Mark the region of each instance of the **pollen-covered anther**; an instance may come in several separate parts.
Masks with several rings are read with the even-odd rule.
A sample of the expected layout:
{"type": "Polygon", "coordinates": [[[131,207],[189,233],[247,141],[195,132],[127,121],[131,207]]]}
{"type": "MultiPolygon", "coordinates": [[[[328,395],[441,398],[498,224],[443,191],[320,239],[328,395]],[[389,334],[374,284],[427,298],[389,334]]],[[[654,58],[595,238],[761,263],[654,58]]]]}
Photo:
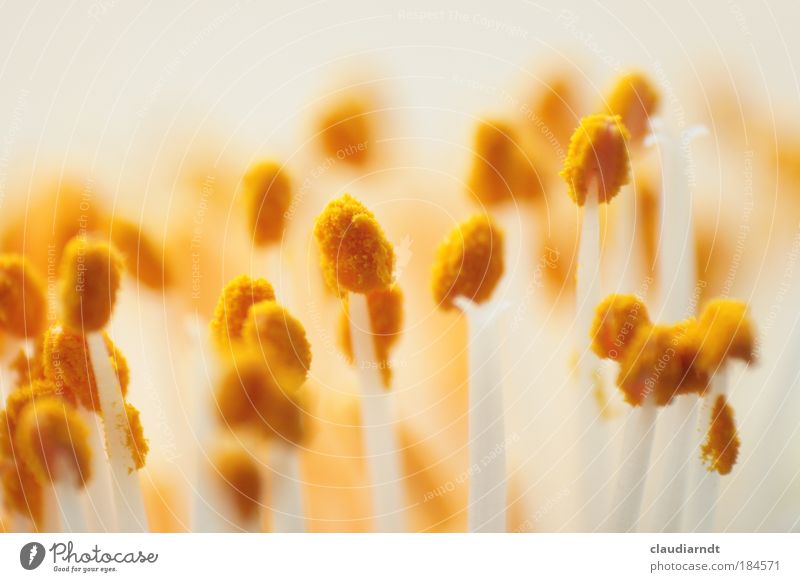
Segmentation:
{"type": "Polygon", "coordinates": [[[0,255],[0,330],[4,331],[19,338],[30,338],[39,335],[44,328],[47,308],[44,285],[40,277],[27,263],[22,255],[8,254],[0,255]]]}
{"type": "Polygon", "coordinates": [[[721,298],[710,301],[703,309],[699,319],[697,332],[699,345],[698,366],[710,373],[714,372],[729,359],[738,359],[750,363],[755,360],[755,329],[748,312],[747,305],[743,302],[721,298]]]}
{"type": "Polygon", "coordinates": [[[372,212],[352,196],[346,194],[329,203],[317,219],[314,230],[314,234],[321,254],[321,265],[325,279],[329,286],[339,292],[367,293],[376,289],[385,288],[391,284],[396,260],[394,250],[372,212]]]}
{"type": "Polygon", "coordinates": [[[673,325],[673,344],[678,361],[681,363],[682,375],[675,393],[676,395],[687,394],[695,394],[699,396],[704,396],[710,384],[711,376],[707,370],[698,365],[698,351],[699,347],[698,336],[698,321],[694,318],[689,318],[673,325]]]}
{"type": "Polygon", "coordinates": [[[243,327],[242,335],[245,341],[262,354],[270,367],[274,367],[282,373],[293,376],[291,382],[298,385],[306,380],[312,359],[311,349],[303,325],[283,307],[273,301],[263,301],[251,306],[243,327]]]}
{"type": "Polygon", "coordinates": [[[583,118],[571,138],[563,168],[560,174],[567,184],[570,197],[578,206],[583,206],[588,196],[597,196],[597,203],[606,203],[619,193],[622,186],[628,183],[630,175],[628,146],[627,142],[629,134],[620,117],[602,114],[596,114],[583,118]]]}
{"type": "Polygon", "coordinates": [[[632,143],[640,144],[649,131],[649,119],[656,111],[660,103],[660,94],[657,88],[647,76],[640,72],[634,71],[622,75],[617,80],[607,99],[607,105],[609,113],[620,116],[625,127],[629,130],[632,143]]]}
{"type": "Polygon", "coordinates": [[[278,163],[271,161],[265,161],[257,164],[249,169],[243,180],[243,196],[250,234],[255,245],[260,246],[280,243],[282,239],[286,221],[287,214],[290,210],[292,201],[292,186],[290,178],[286,170],[278,163]]]}
{"type": "Polygon", "coordinates": [[[328,108],[320,118],[318,124],[321,143],[326,154],[331,158],[353,165],[363,165],[369,161],[375,140],[375,113],[371,112],[369,103],[365,98],[354,96],[345,96],[328,108]]]}
{"type": "Polygon", "coordinates": [[[111,222],[111,239],[123,258],[127,272],[132,274],[147,288],[158,290],[168,287],[172,284],[174,277],[167,263],[164,249],[138,225],[128,220],[117,217],[111,222]]]}
{"type": "Polygon", "coordinates": [[[126,437],[126,444],[131,454],[133,465],[128,467],[128,472],[131,473],[144,467],[149,449],[149,443],[145,436],[139,410],[129,403],[125,402],[125,418],[121,420],[126,437]]]}
{"type": "Polygon", "coordinates": [[[590,334],[592,341],[591,348],[598,357],[619,361],[625,357],[627,349],[632,340],[637,329],[641,326],[650,326],[650,321],[648,312],[643,300],[633,295],[613,294],[607,297],[597,306],[590,334]]]}
{"type": "Polygon", "coordinates": [[[72,481],[77,487],[83,487],[91,476],[91,464],[92,452],[89,445],[89,430],[75,408],[63,400],[53,397],[34,400],[26,406],[21,413],[15,430],[15,441],[20,452],[36,478],[43,484],[58,481],[72,481]]]}
{"type": "Polygon", "coordinates": [[[701,450],[703,460],[710,471],[717,471],[721,476],[730,473],[738,458],[740,443],[734,420],[733,410],[722,394],[716,397],[711,414],[711,420],[706,439],[701,450]]]}
{"type": "Polygon", "coordinates": [[[44,507],[42,486],[26,463],[18,448],[14,443],[17,424],[5,410],[0,410],[0,483],[3,505],[7,512],[30,518],[39,529],[44,521],[44,507]]]}
{"type": "Polygon", "coordinates": [[[18,386],[28,385],[35,381],[44,379],[43,354],[43,335],[39,335],[33,343],[33,350],[30,351],[25,348],[20,348],[8,365],[9,370],[15,375],[15,385],[18,386]]]}
{"type": "Polygon", "coordinates": [[[536,169],[526,150],[530,149],[523,143],[519,132],[509,123],[502,121],[485,121],[478,124],[474,140],[474,156],[468,182],[470,192],[481,202],[487,205],[499,204],[508,201],[538,199],[542,194],[542,186],[536,169]]]}
{"type": "Polygon", "coordinates": [[[219,483],[223,490],[228,493],[234,509],[241,520],[248,521],[255,519],[259,516],[261,507],[260,503],[264,487],[261,469],[252,455],[242,448],[229,446],[214,452],[212,456],[212,463],[219,483]]]}
{"type": "Polygon", "coordinates": [[[60,294],[62,305],[63,324],[72,329],[86,333],[101,330],[108,323],[115,305],[124,264],[119,252],[106,243],[91,240],[81,235],[72,239],[64,250],[60,266],[60,294]]]}
{"type": "MultiPolygon", "coordinates": [[[[95,412],[100,412],[100,401],[93,367],[90,361],[87,342],[82,334],[69,330],[60,325],[53,325],[45,333],[43,347],[43,367],[45,377],[60,391],[66,390],[73,394],[80,405],[95,412]]],[[[123,397],[127,394],[128,386],[130,382],[130,372],[126,358],[104,331],[103,336],[110,362],[117,375],[123,397]]]]}
{"type": "Polygon", "coordinates": [[[251,306],[262,301],[275,301],[275,294],[272,285],[263,278],[252,279],[246,275],[240,275],[231,280],[224,288],[216,305],[210,326],[211,336],[215,343],[220,348],[241,340],[244,324],[251,306]]]}
{"type": "Polygon", "coordinates": [[[302,394],[297,385],[292,385],[279,370],[268,365],[259,351],[251,347],[243,346],[234,351],[226,366],[216,390],[216,402],[222,423],[233,429],[249,429],[265,435],[269,438],[277,438],[297,444],[303,438],[302,413],[302,394]]]}
{"type": "Polygon", "coordinates": [[[679,385],[683,372],[683,367],[674,345],[674,329],[667,325],[644,325],[637,328],[632,340],[627,347],[625,357],[621,359],[617,382],[626,402],[633,406],[640,406],[646,398],[653,398],[655,403],[662,406],[670,403],[679,385]]]}
{"type": "Polygon", "coordinates": [[[437,250],[432,276],[432,284],[434,299],[440,307],[447,310],[454,307],[453,300],[457,297],[463,297],[477,303],[481,303],[489,299],[504,272],[504,235],[488,216],[479,215],[472,218],[453,229],[437,250]]]}

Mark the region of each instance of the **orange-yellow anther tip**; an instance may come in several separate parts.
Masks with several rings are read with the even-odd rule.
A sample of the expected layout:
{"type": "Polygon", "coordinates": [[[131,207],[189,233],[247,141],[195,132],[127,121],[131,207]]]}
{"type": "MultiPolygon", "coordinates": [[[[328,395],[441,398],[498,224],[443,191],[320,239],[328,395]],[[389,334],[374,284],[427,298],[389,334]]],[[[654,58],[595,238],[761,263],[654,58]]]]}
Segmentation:
{"type": "Polygon", "coordinates": [[[79,236],[72,239],[67,245],[62,256],[60,267],[60,293],[62,304],[64,325],[72,329],[87,332],[97,331],[105,327],[111,316],[117,298],[123,267],[123,260],[116,250],[108,244],[79,236]]]}
{"type": "Polygon", "coordinates": [[[606,358],[618,361],[625,357],[626,351],[639,326],[650,326],[649,314],[643,300],[633,295],[613,294],[605,298],[597,307],[590,332],[592,351],[601,358],[606,358]]]}
{"type": "Polygon", "coordinates": [[[292,185],[289,175],[281,165],[272,161],[266,161],[257,164],[249,169],[243,180],[243,197],[251,236],[254,244],[260,246],[280,243],[282,239],[286,221],[286,216],[290,209],[292,201],[292,185]]]}
{"type": "Polygon", "coordinates": [[[246,275],[240,275],[231,280],[224,288],[217,303],[210,326],[211,336],[218,347],[223,347],[241,340],[243,327],[249,310],[252,305],[264,301],[273,301],[275,297],[274,289],[270,283],[264,279],[252,279],[246,275]]]}
{"type": "Polygon", "coordinates": [[[32,519],[35,525],[39,526],[43,520],[43,496],[42,487],[27,465],[15,443],[17,420],[12,418],[7,410],[0,410],[0,484],[3,496],[3,504],[6,510],[32,519]]]}
{"type": "Polygon", "coordinates": [[[51,397],[34,400],[26,406],[20,415],[15,432],[15,442],[26,463],[39,482],[43,484],[60,481],[73,481],[77,487],[83,487],[91,476],[91,464],[92,452],[89,445],[89,429],[78,414],[77,410],[63,400],[51,397]]]}
{"type": "Polygon", "coordinates": [[[19,338],[29,338],[40,334],[44,327],[47,308],[44,285],[41,279],[26,262],[22,256],[13,254],[0,255],[0,329],[19,338]]]}
{"type": "Polygon", "coordinates": [[[739,301],[719,298],[708,302],[701,313],[697,332],[699,345],[698,366],[712,373],[729,358],[738,359],[749,363],[755,360],[755,329],[748,312],[747,305],[739,301]]]}
{"type": "Polygon", "coordinates": [[[157,242],[141,229],[139,225],[125,219],[117,217],[111,223],[111,238],[115,247],[123,258],[127,271],[135,276],[140,283],[151,289],[160,290],[171,285],[174,277],[165,260],[165,252],[157,242]]]}
{"type": "Polygon", "coordinates": [[[358,97],[348,96],[335,103],[321,116],[318,124],[321,143],[326,154],[332,159],[340,160],[350,165],[363,165],[369,161],[374,139],[374,114],[370,112],[370,107],[366,100],[358,97]]]}
{"type": "Polygon", "coordinates": [[[11,427],[16,427],[23,410],[32,402],[51,398],[55,398],[63,400],[69,404],[74,405],[75,401],[71,392],[47,380],[38,380],[27,386],[21,386],[11,392],[6,400],[6,417],[11,427]]]}
{"type": "Polygon", "coordinates": [[[276,368],[270,368],[258,350],[250,347],[240,346],[233,353],[222,376],[216,391],[216,402],[221,420],[227,427],[252,429],[273,438],[277,438],[294,443],[300,442],[303,436],[301,401],[301,396],[297,384],[291,384],[276,368]]]}
{"type": "Polygon", "coordinates": [[[470,192],[483,204],[492,205],[514,200],[537,199],[542,195],[542,188],[537,172],[525,150],[520,136],[513,126],[503,121],[479,122],[475,135],[474,142],[475,155],[468,180],[470,192]]]}
{"type": "Polygon", "coordinates": [[[607,106],[609,113],[620,116],[624,125],[629,131],[632,142],[640,143],[648,133],[649,125],[649,117],[654,114],[660,104],[660,93],[652,81],[643,73],[634,71],[625,74],[618,78],[607,99],[607,106]]]}
{"type": "Polygon", "coordinates": [[[221,486],[229,495],[234,509],[241,520],[248,521],[255,519],[259,516],[264,486],[260,467],[253,457],[241,447],[226,447],[214,452],[212,459],[213,466],[221,486]]]}
{"type": "Polygon", "coordinates": [[[629,134],[620,117],[602,114],[596,114],[583,118],[571,138],[563,168],[560,174],[567,184],[569,195],[577,205],[581,206],[586,202],[587,196],[596,195],[599,203],[608,203],[629,180],[629,155],[627,142],[629,134]]]}
{"type": "Polygon", "coordinates": [[[314,230],[314,234],[321,254],[321,264],[325,278],[330,287],[342,293],[346,291],[364,294],[376,289],[385,288],[391,284],[395,262],[394,250],[372,212],[352,196],[346,194],[329,203],[317,219],[314,230]]]}
{"type": "Polygon", "coordinates": [[[488,216],[481,215],[473,217],[452,230],[448,236],[438,248],[433,268],[432,281],[434,299],[442,309],[450,309],[454,307],[453,300],[457,297],[463,297],[477,303],[481,303],[489,299],[504,272],[504,235],[488,216]]]}
{"type": "MultiPolygon", "coordinates": [[[[69,330],[59,325],[53,325],[45,332],[42,355],[44,376],[59,389],[74,395],[80,405],[89,410],[100,412],[100,401],[94,371],[89,359],[88,348],[85,338],[82,334],[69,330]]],[[[123,396],[127,394],[130,377],[130,371],[126,358],[107,334],[103,333],[105,345],[109,353],[109,360],[117,375],[123,396]]]]}
{"type": "Polygon", "coordinates": [[[733,411],[723,395],[719,395],[716,399],[711,414],[711,420],[706,439],[701,450],[703,460],[710,471],[717,471],[721,476],[730,473],[738,458],[740,443],[734,420],[733,411]]]}
{"type": "Polygon", "coordinates": [[[149,442],[145,437],[139,410],[129,403],[125,402],[125,409],[126,417],[123,421],[125,424],[124,428],[126,432],[126,444],[131,453],[133,466],[129,467],[129,472],[143,468],[145,465],[147,455],[149,451],[149,442]]]}
{"type": "Polygon", "coordinates": [[[682,364],[673,351],[674,329],[667,325],[639,326],[627,348],[625,357],[621,359],[617,383],[627,403],[633,406],[640,406],[646,398],[653,398],[656,403],[663,406],[670,402],[676,391],[682,375],[682,364]]]}
{"type": "Polygon", "coordinates": [[[620,361],[618,384],[624,395],[626,401],[633,406],[641,405],[645,398],[652,398],[655,404],[659,406],[669,405],[677,395],[692,393],[703,395],[708,387],[709,378],[707,374],[696,366],[696,320],[689,319],[672,325],[640,325],[635,332],[632,340],[626,348],[624,357],[620,361]]]}
{"type": "Polygon", "coordinates": [[[252,306],[249,311],[242,332],[243,339],[261,353],[270,367],[279,369],[287,374],[291,374],[293,383],[300,384],[306,380],[312,359],[311,349],[303,325],[283,307],[273,301],[262,301],[252,306]]]}

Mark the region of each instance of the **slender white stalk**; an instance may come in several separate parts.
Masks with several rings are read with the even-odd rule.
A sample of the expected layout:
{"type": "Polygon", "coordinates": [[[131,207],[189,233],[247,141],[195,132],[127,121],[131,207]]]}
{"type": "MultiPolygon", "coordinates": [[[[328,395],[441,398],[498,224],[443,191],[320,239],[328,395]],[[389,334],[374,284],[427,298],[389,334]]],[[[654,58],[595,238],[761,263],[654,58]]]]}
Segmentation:
{"type": "Polygon", "coordinates": [[[87,531],[100,532],[112,532],[117,530],[116,514],[112,494],[111,476],[109,470],[109,463],[101,434],[102,429],[100,420],[94,412],[81,409],[80,413],[83,420],[89,428],[89,446],[92,452],[92,478],[86,486],[86,495],[88,506],[87,531]]]}
{"type": "Polygon", "coordinates": [[[302,495],[302,483],[300,479],[299,452],[297,448],[281,443],[274,443],[270,450],[270,455],[272,474],[271,502],[272,506],[272,528],[274,532],[287,533],[302,533],[306,531],[302,495]]]}
{"type": "Polygon", "coordinates": [[[692,198],[687,170],[690,160],[685,159],[691,140],[708,133],[704,126],[694,126],[679,134],[662,129],[647,142],[658,145],[661,157],[662,179],[662,191],[660,199],[661,235],[659,246],[658,274],[660,289],[661,307],[660,311],[666,320],[675,320],[687,317],[694,312],[695,266],[696,262],[694,240],[692,198]]]}
{"type": "MultiPolygon", "coordinates": [[[[695,313],[695,252],[692,213],[692,195],[686,170],[689,160],[685,159],[690,141],[708,132],[703,126],[692,127],[679,134],[675,132],[671,134],[663,127],[651,140],[660,147],[662,172],[661,217],[661,242],[659,246],[659,284],[661,288],[661,311],[663,320],[671,322],[681,320],[695,313]]],[[[666,445],[663,455],[663,468],[658,489],[660,497],[655,506],[653,529],[657,531],[675,532],[680,530],[683,509],[685,505],[689,469],[693,464],[690,460],[693,428],[697,421],[697,409],[695,398],[680,397],[671,405],[672,409],[663,414],[659,431],[663,432],[666,445]]]]}
{"type": "Polygon", "coordinates": [[[591,351],[589,332],[594,317],[595,309],[602,299],[602,289],[600,269],[601,251],[601,241],[598,204],[596,187],[592,187],[584,205],[576,280],[577,278],[576,295],[576,347],[578,351],[581,380],[585,382],[597,367],[599,360],[591,351]]]}
{"type": "Polygon", "coordinates": [[[623,458],[618,470],[613,500],[610,514],[606,521],[608,530],[614,532],[633,532],[639,519],[646,478],[649,470],[655,426],[658,410],[652,398],[646,397],[641,407],[630,410],[626,420],[623,441],[623,458]]]}
{"type": "Polygon", "coordinates": [[[62,532],[62,524],[58,501],[53,487],[42,487],[42,521],[38,530],[39,533],[55,533],[62,532]]]}
{"type": "Polygon", "coordinates": [[[267,246],[253,247],[251,270],[253,277],[263,277],[267,279],[273,287],[278,301],[285,305],[290,298],[291,294],[291,285],[289,280],[289,276],[284,276],[282,261],[281,246],[272,244],[267,246]]]}
{"type": "Polygon", "coordinates": [[[470,532],[506,532],[507,487],[506,462],[506,442],[503,398],[499,357],[499,343],[497,339],[497,320],[499,313],[506,305],[496,303],[479,306],[464,298],[455,298],[454,303],[466,314],[469,330],[469,487],[468,526],[470,532]]]}
{"type": "Polygon", "coordinates": [[[689,494],[690,496],[684,522],[684,531],[709,532],[713,531],[718,501],[720,475],[715,471],[709,471],[700,460],[700,449],[704,438],[713,419],[714,409],[717,397],[727,395],[728,385],[728,371],[721,367],[714,375],[709,389],[703,400],[702,409],[698,417],[697,434],[698,438],[694,439],[692,443],[695,447],[692,466],[690,473],[689,494]]]}
{"type": "Polygon", "coordinates": [[[53,485],[53,491],[59,513],[61,517],[62,528],[64,532],[81,533],[85,533],[89,531],[85,513],[85,504],[84,489],[77,487],[71,482],[55,482],[53,485]]]}
{"type": "Polygon", "coordinates": [[[212,478],[207,474],[211,471],[209,455],[207,449],[212,437],[212,420],[210,412],[214,404],[213,393],[213,379],[216,373],[212,368],[214,360],[209,356],[206,337],[208,322],[196,315],[187,317],[186,325],[187,333],[190,339],[192,356],[190,359],[192,372],[190,380],[193,389],[190,394],[191,406],[190,415],[193,434],[194,452],[190,473],[193,477],[190,484],[192,489],[191,506],[191,516],[192,532],[217,532],[225,530],[225,522],[216,508],[221,503],[220,493],[211,486],[212,478]]]}
{"type": "Polygon", "coordinates": [[[118,527],[121,532],[142,532],[147,530],[147,523],[142,494],[137,471],[133,470],[134,464],[132,453],[127,445],[127,417],[123,398],[118,378],[109,360],[109,355],[102,334],[98,333],[89,333],[86,337],[92,367],[96,380],[106,439],[106,448],[110,464],[115,501],[118,527]]]}
{"type": "Polygon", "coordinates": [[[373,498],[373,519],[376,532],[401,532],[407,529],[399,456],[398,455],[392,406],[392,393],[383,388],[371,333],[371,325],[366,296],[352,293],[349,298],[349,310],[351,321],[351,334],[361,393],[362,436],[373,498]]]}
{"type": "Polygon", "coordinates": [[[662,419],[657,430],[666,442],[662,455],[662,470],[658,483],[658,498],[655,503],[651,529],[655,531],[672,532],[682,531],[681,524],[686,501],[688,477],[696,459],[691,453],[694,442],[694,427],[698,418],[697,401],[693,394],[677,397],[670,407],[661,412],[662,419]]]}
{"type": "Polygon", "coordinates": [[[598,431],[602,429],[599,412],[592,394],[600,359],[590,349],[590,331],[596,308],[602,299],[601,252],[602,245],[600,224],[597,184],[594,180],[590,185],[583,212],[577,271],[575,348],[578,359],[577,363],[578,399],[576,411],[581,433],[578,446],[581,471],[579,483],[584,499],[595,501],[587,502],[584,512],[582,528],[588,531],[595,530],[601,518],[600,510],[608,504],[608,497],[604,490],[598,491],[597,483],[599,476],[604,475],[608,463],[602,450],[607,438],[598,438],[598,431]]]}
{"type": "Polygon", "coordinates": [[[188,455],[181,453],[187,450],[188,443],[186,438],[189,427],[182,409],[180,388],[186,380],[180,375],[181,369],[173,359],[173,355],[186,348],[186,330],[179,325],[182,309],[175,294],[167,289],[163,293],[153,290],[142,290],[139,308],[143,325],[140,340],[146,351],[148,386],[158,388],[153,390],[160,419],[159,433],[160,441],[152,447],[148,464],[156,460],[159,472],[167,472],[170,479],[177,479],[181,472],[187,472],[191,461],[188,455]]]}

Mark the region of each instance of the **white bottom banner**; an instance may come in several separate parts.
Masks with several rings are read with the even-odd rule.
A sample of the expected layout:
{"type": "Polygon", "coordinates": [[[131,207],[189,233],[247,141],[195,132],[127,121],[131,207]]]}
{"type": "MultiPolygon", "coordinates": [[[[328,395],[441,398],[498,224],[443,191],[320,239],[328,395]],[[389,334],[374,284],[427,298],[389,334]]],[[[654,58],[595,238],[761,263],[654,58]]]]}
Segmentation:
{"type": "Polygon", "coordinates": [[[0,534],[0,572],[2,580],[163,580],[192,574],[198,580],[274,580],[363,581],[468,580],[611,580],[618,581],[667,580],[800,580],[800,536],[792,534],[361,534],[0,534]]]}

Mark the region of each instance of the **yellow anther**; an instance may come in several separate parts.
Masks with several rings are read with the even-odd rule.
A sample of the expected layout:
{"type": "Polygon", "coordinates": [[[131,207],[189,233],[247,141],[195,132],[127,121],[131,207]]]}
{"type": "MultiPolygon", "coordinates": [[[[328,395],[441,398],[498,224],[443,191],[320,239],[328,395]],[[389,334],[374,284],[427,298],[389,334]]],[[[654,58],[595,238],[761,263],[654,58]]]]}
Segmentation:
{"type": "Polygon", "coordinates": [[[619,361],[625,357],[626,351],[639,326],[650,326],[649,314],[643,300],[633,295],[612,294],[608,296],[597,306],[595,316],[590,333],[592,340],[592,350],[601,358],[606,358],[619,361]]]}
{"type": "Polygon", "coordinates": [[[44,286],[41,279],[26,262],[22,256],[11,254],[0,255],[0,329],[19,338],[35,337],[41,333],[45,324],[45,320],[47,309],[44,286]]]}
{"type": "Polygon", "coordinates": [[[534,199],[541,197],[542,189],[538,174],[522,143],[521,138],[513,126],[503,121],[479,122],[474,139],[474,148],[475,154],[469,178],[469,190],[482,204],[493,205],[508,201],[534,199]]]}
{"type": "Polygon", "coordinates": [[[128,468],[129,473],[144,467],[149,449],[149,445],[148,441],[145,437],[139,411],[132,404],[125,402],[125,408],[126,416],[124,429],[126,432],[126,444],[130,451],[132,456],[133,466],[128,468]]]}
{"type": "Polygon", "coordinates": [[[480,215],[472,218],[453,229],[445,240],[438,248],[433,268],[432,283],[434,299],[444,310],[454,308],[453,301],[456,297],[464,297],[476,303],[481,303],[489,299],[504,271],[504,234],[487,216],[480,215]]]}
{"type": "Polygon", "coordinates": [[[660,104],[660,93],[650,79],[640,72],[631,72],[621,76],[617,81],[608,97],[607,104],[609,113],[620,116],[624,125],[630,133],[631,141],[635,144],[640,144],[649,131],[649,117],[654,114],[660,104]]]}
{"type": "Polygon", "coordinates": [[[633,406],[640,406],[646,398],[653,398],[656,404],[663,406],[669,403],[673,397],[682,377],[682,364],[673,345],[674,333],[672,326],[663,325],[639,326],[627,348],[625,357],[621,360],[617,383],[623,393],[625,401],[633,406]]]}
{"type": "Polygon", "coordinates": [[[259,246],[280,243],[282,239],[286,221],[286,214],[290,209],[292,201],[292,186],[291,181],[287,173],[280,164],[270,161],[266,161],[257,164],[248,171],[243,180],[243,197],[251,236],[254,243],[259,246]]]}
{"type": "Polygon", "coordinates": [[[278,369],[282,373],[293,376],[290,381],[298,386],[306,380],[311,363],[312,353],[303,325],[283,307],[273,301],[263,301],[251,306],[244,324],[242,334],[244,340],[261,353],[270,367],[278,369]]]}
{"type": "Polygon", "coordinates": [[[370,119],[374,115],[365,99],[349,96],[340,100],[328,109],[321,117],[318,124],[321,141],[325,153],[332,159],[340,160],[352,165],[361,165],[369,161],[371,149],[374,145],[374,120],[370,119]]]}
{"type": "Polygon", "coordinates": [[[12,437],[16,431],[16,421],[12,421],[6,411],[0,411],[0,486],[2,490],[3,504],[8,511],[30,518],[38,528],[43,522],[43,494],[42,487],[24,460],[12,437]]]}
{"type": "Polygon", "coordinates": [[[89,430],[75,408],[63,400],[51,397],[34,400],[23,409],[16,427],[15,442],[27,465],[40,483],[45,484],[57,481],[73,481],[76,486],[83,487],[91,477],[91,466],[92,452],[89,445],[89,430]]]}
{"type": "Polygon", "coordinates": [[[267,435],[267,437],[281,439],[294,443],[299,443],[303,436],[301,400],[297,385],[292,385],[281,376],[279,370],[271,369],[257,350],[243,347],[236,350],[228,363],[216,391],[216,400],[221,420],[226,425],[232,428],[248,428],[267,435]]]}
{"type": "Polygon", "coordinates": [[[132,274],[145,286],[149,288],[159,290],[170,286],[173,281],[173,275],[166,262],[165,250],[153,239],[146,234],[138,225],[122,218],[115,218],[111,225],[111,239],[123,258],[127,271],[132,274]]]}
{"type": "Polygon", "coordinates": [[[69,388],[59,386],[48,380],[37,380],[28,385],[21,386],[12,391],[8,396],[6,402],[6,410],[7,418],[14,427],[18,421],[22,411],[29,404],[34,401],[49,398],[58,398],[64,400],[70,404],[75,406],[76,402],[74,395],[69,388]]]}
{"type": "Polygon", "coordinates": [[[698,366],[711,373],[717,370],[729,358],[738,359],[750,363],[755,359],[755,330],[748,313],[747,305],[743,302],[727,299],[716,299],[709,302],[704,308],[699,319],[698,332],[699,351],[698,356],[698,366]]]}
{"type": "Polygon", "coordinates": [[[242,337],[242,330],[249,310],[252,305],[264,301],[271,301],[275,299],[274,289],[270,283],[264,279],[252,279],[246,275],[240,275],[231,280],[224,288],[217,303],[210,326],[211,337],[219,348],[238,342],[242,337]]]}
{"type": "MultiPolygon", "coordinates": [[[[92,364],[89,359],[88,346],[84,336],[79,333],[68,330],[58,324],[49,328],[45,333],[43,351],[43,367],[45,377],[59,390],[73,394],[81,406],[96,412],[100,412],[100,401],[92,364]]],[[[111,364],[117,374],[123,396],[127,394],[130,377],[130,372],[126,358],[106,333],[103,334],[105,345],[108,351],[111,364]]]]}
{"type": "Polygon", "coordinates": [[[330,287],[340,292],[367,293],[373,290],[385,288],[391,284],[395,262],[395,253],[373,213],[352,196],[346,194],[329,203],[317,219],[314,230],[315,237],[321,254],[321,264],[325,278],[330,287]]]}
{"type": "Polygon", "coordinates": [[[92,240],[79,236],[71,240],[64,250],[60,268],[60,293],[62,304],[64,325],[72,329],[84,332],[98,331],[106,326],[112,314],[120,284],[123,262],[118,252],[108,244],[92,240]]]}
{"type": "Polygon", "coordinates": [[[629,135],[619,116],[597,114],[583,118],[571,138],[563,169],[560,174],[567,184],[569,195],[577,205],[581,206],[585,203],[587,196],[596,195],[599,203],[608,203],[629,180],[629,156],[627,140],[629,135]],[[590,185],[593,189],[590,193],[590,185]]]}
{"type": "Polygon", "coordinates": [[[734,420],[733,411],[723,395],[719,395],[716,399],[711,414],[711,421],[708,431],[706,441],[702,446],[701,452],[704,461],[710,471],[717,471],[721,476],[730,473],[737,460],[740,443],[734,420]]]}
{"type": "Polygon", "coordinates": [[[232,504],[240,519],[249,521],[259,517],[264,487],[261,469],[256,461],[247,451],[240,447],[226,447],[213,453],[212,462],[218,478],[225,490],[229,493],[232,504]]]}

